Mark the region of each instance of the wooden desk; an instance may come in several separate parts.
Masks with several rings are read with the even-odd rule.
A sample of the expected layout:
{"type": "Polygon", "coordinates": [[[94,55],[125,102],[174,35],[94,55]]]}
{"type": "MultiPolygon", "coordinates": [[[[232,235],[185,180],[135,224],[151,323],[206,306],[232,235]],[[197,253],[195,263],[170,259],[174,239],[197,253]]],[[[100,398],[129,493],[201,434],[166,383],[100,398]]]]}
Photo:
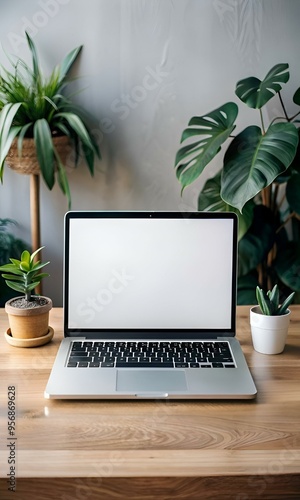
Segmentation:
{"type": "MultiPolygon", "coordinates": [[[[0,454],[0,498],[4,500],[15,499],[21,500],[122,499],[144,500],[157,499],[230,499],[235,500],[300,498],[300,306],[293,307],[289,334],[284,354],[272,356],[262,355],[252,350],[249,326],[249,306],[238,307],[238,335],[258,389],[257,400],[247,401],[58,401],[44,399],[43,393],[62,334],[62,309],[52,309],[50,323],[56,332],[53,341],[45,347],[27,349],[16,348],[7,344],[2,333],[0,340],[1,447],[0,454]],[[8,386],[16,386],[16,435],[17,489],[15,493],[8,491],[9,458],[10,454],[7,425],[8,386]]],[[[5,312],[0,310],[1,332],[5,331],[8,325],[5,312]]]]}

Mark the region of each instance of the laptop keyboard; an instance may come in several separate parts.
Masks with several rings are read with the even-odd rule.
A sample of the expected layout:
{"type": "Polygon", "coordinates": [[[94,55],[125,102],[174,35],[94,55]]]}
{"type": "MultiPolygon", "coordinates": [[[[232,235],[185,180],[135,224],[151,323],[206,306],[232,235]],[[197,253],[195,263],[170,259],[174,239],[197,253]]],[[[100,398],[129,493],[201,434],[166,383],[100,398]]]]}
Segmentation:
{"type": "Polygon", "coordinates": [[[71,349],[67,363],[67,367],[74,368],[158,368],[236,368],[228,342],[224,341],[180,342],[145,342],[135,341],[131,342],[113,341],[74,341],[71,346],[71,349]]]}

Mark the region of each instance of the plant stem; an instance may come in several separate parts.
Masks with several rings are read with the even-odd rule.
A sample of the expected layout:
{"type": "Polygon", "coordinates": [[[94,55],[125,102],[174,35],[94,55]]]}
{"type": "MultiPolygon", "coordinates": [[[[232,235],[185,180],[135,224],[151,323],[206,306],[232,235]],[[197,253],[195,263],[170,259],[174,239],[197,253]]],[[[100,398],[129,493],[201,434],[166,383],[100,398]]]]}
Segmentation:
{"type": "Polygon", "coordinates": [[[262,110],[261,108],[259,109],[261,122],[262,128],[262,132],[264,136],[266,132],[265,131],[264,121],[263,118],[262,110]]]}
{"type": "Polygon", "coordinates": [[[283,102],[280,91],[278,93],[280,102],[283,109],[284,114],[287,121],[289,122],[291,121],[288,116],[283,102]]]}
{"type": "Polygon", "coordinates": [[[293,121],[300,113],[300,111],[298,112],[290,118],[290,121],[293,121]]]}
{"type": "Polygon", "coordinates": [[[277,228],[276,233],[279,233],[280,231],[289,221],[290,220],[295,217],[296,217],[296,213],[295,212],[291,212],[293,213],[290,213],[284,222],[277,228]]]}
{"type": "Polygon", "coordinates": [[[262,202],[266,207],[271,208],[271,186],[272,185],[268,186],[262,190],[262,202]]]}
{"type": "Polygon", "coordinates": [[[277,205],[277,199],[279,187],[279,184],[274,183],[273,186],[273,195],[271,205],[271,210],[275,216],[278,210],[277,205]]]}

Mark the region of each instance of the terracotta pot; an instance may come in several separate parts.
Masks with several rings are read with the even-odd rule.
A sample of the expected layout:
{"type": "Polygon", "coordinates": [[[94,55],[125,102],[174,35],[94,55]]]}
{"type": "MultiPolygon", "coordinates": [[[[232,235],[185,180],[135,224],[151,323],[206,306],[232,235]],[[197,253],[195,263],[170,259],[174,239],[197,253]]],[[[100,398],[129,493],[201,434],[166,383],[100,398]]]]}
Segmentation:
{"type": "Polygon", "coordinates": [[[48,333],[49,327],[49,312],[52,307],[52,301],[50,298],[41,296],[39,297],[33,296],[32,300],[43,299],[47,302],[46,303],[32,308],[20,308],[14,306],[11,304],[24,297],[16,297],[6,302],[5,307],[6,313],[7,311],[9,321],[11,336],[18,339],[31,339],[44,336],[48,333]]]}
{"type": "Polygon", "coordinates": [[[291,313],[289,309],[287,310],[286,314],[277,316],[270,316],[262,314],[259,306],[251,307],[250,314],[250,322],[253,346],[256,351],[265,354],[280,354],[284,349],[286,341],[291,313]]]}
{"type": "MultiPolygon", "coordinates": [[[[19,156],[17,145],[17,139],[14,140],[6,158],[6,163],[10,168],[18,173],[27,175],[34,174],[38,175],[41,173],[39,164],[37,159],[34,138],[24,138],[23,141],[22,152],[22,156],[19,156]]],[[[68,163],[70,166],[74,164],[72,149],[68,136],[57,136],[53,138],[53,143],[65,167],[68,163]]]]}

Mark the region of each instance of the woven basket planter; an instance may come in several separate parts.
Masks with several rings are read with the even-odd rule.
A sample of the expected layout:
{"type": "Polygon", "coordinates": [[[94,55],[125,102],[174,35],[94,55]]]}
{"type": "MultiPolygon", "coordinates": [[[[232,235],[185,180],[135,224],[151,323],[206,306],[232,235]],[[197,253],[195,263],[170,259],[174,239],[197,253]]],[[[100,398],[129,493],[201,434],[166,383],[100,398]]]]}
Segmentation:
{"type": "MultiPolygon", "coordinates": [[[[15,139],[7,155],[6,160],[7,165],[13,170],[21,174],[29,175],[31,174],[40,175],[40,167],[37,159],[35,146],[33,138],[23,138],[22,155],[19,156],[17,145],[17,139],[15,139]]],[[[72,148],[68,136],[58,136],[53,138],[53,143],[59,155],[64,166],[71,165],[73,156],[72,148]]]]}

